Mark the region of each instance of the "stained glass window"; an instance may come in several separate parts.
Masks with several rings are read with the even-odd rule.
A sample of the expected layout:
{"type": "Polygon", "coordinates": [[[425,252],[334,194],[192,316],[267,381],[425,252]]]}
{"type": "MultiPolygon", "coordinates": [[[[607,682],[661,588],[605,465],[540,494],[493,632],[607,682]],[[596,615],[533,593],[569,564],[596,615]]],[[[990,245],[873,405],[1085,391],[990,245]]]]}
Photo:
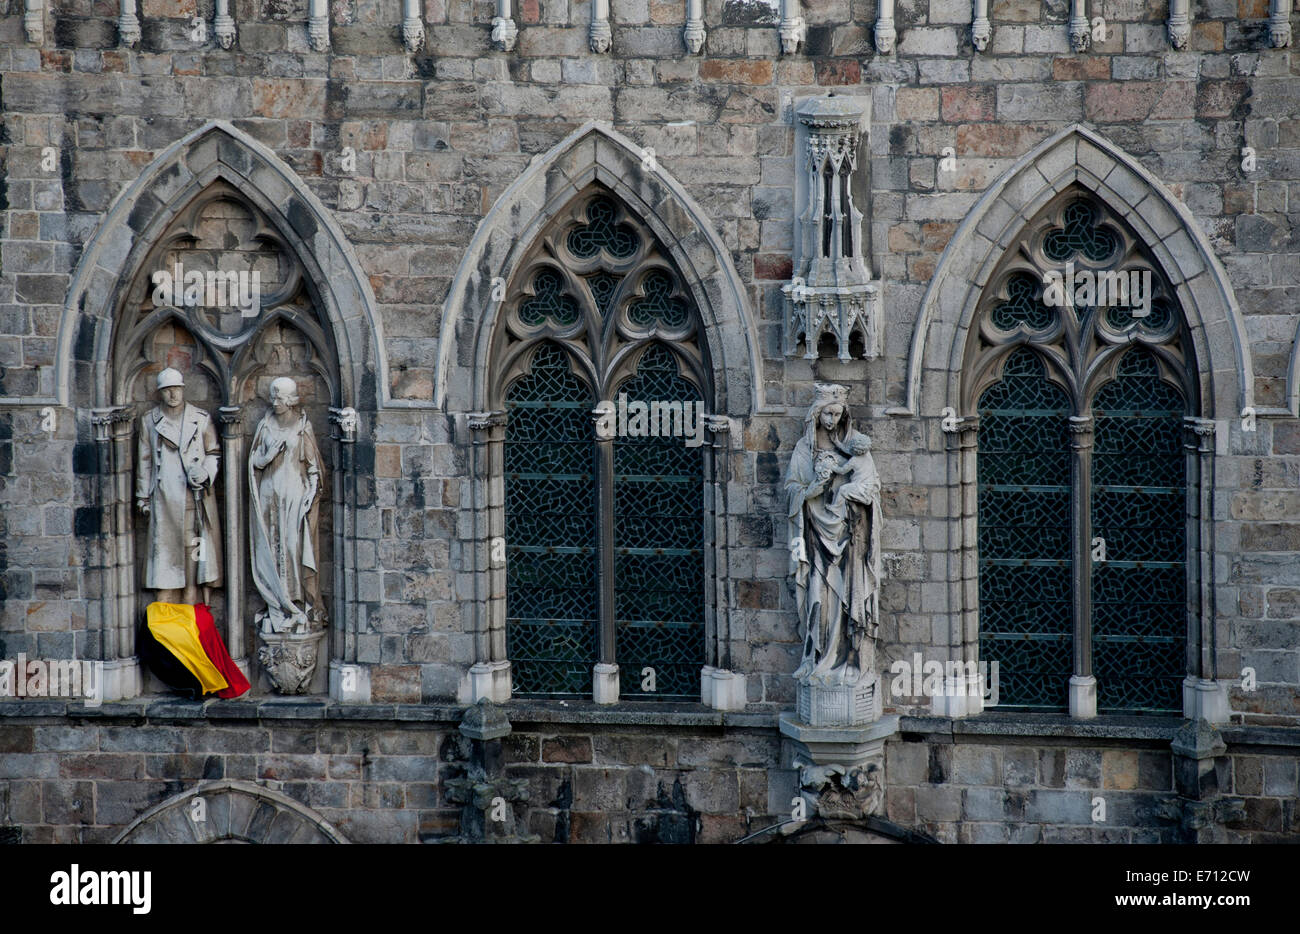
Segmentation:
{"type": "Polygon", "coordinates": [[[697,700],[704,657],[704,460],[701,445],[705,378],[694,307],[654,238],[612,198],[600,192],[577,203],[554,223],[559,228],[518,277],[523,286],[506,300],[514,307],[504,347],[529,340],[528,363],[506,388],[505,474],[507,581],[507,651],[512,664],[514,692],[522,695],[590,696],[597,661],[619,665],[621,697],[697,700]],[[598,400],[624,401],[613,441],[598,440],[592,413],[598,400]],[[655,432],[643,435],[629,425],[631,404],[644,404],[655,432]],[[602,581],[598,570],[612,557],[613,579],[602,581]],[[610,515],[601,515],[601,502],[613,499],[610,515]],[[665,328],[676,341],[671,347],[661,341],[665,328]],[[653,667],[653,691],[642,671],[653,667]],[[612,641],[614,658],[601,657],[612,641]]]}
{"type": "Polygon", "coordinates": [[[1070,404],[1065,392],[1046,380],[1043,366],[1029,349],[1019,349],[1007,360],[1002,379],[984,392],[980,402],[978,481],[981,660],[999,663],[999,703],[1004,706],[1055,708],[1066,705],[1066,685],[1072,671],[1071,559],[1071,469],[1067,427],[1070,404]]]}
{"type": "Polygon", "coordinates": [[[1174,291],[1151,256],[1123,220],[1086,192],[1066,191],[1039,214],[990,279],[981,310],[989,326],[972,328],[969,345],[979,414],[977,447],[980,658],[999,663],[999,706],[1023,709],[1065,709],[1071,675],[1090,673],[1096,680],[1098,712],[1178,712],[1187,664],[1187,478],[1183,436],[1194,363],[1174,291]],[[1073,311],[1064,321],[1047,302],[1045,288],[1052,281],[1073,311]],[[1076,638],[1092,645],[1081,672],[1076,670],[1076,638]],[[1086,566],[1075,566],[1076,553],[1090,556],[1086,566]]]}

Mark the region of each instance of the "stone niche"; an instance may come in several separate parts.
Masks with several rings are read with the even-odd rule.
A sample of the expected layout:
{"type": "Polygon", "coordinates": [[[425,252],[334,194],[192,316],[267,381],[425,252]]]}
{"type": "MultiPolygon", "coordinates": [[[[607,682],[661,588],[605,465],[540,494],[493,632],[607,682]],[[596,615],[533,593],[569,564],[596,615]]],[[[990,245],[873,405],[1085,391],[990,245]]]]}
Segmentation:
{"type": "MultiPolygon", "coordinates": [[[[217,182],[179,213],[148,253],[125,294],[115,326],[113,388],[121,432],[129,430],[130,464],[118,463],[119,487],[130,495],[130,542],[117,545],[133,572],[117,575],[124,616],[137,626],[155,593],[145,588],[145,560],[149,521],[135,506],[136,449],[141,419],[158,403],[157,374],[169,367],[183,374],[185,402],[207,412],[220,441],[220,465],[214,486],[220,523],[221,579],[209,595],[213,615],[233,657],[247,671],[255,693],[273,693],[277,689],[259,660],[260,639],[254,621],[266,604],[255,583],[250,557],[249,456],[257,426],[269,410],[272,381],[290,376],[296,383],[300,407],[312,429],[320,458],[315,553],[322,614],[316,625],[321,631],[314,674],[291,693],[326,694],[334,597],[334,551],[336,446],[331,437],[330,409],[338,397],[338,367],[329,331],[322,323],[319,298],[289,246],[261,212],[230,186],[217,182]],[[175,282],[168,302],[164,272],[175,282]]],[[[149,683],[145,690],[163,690],[161,684],[149,683]]]]}
{"type": "Polygon", "coordinates": [[[796,148],[796,213],[791,281],[783,287],[785,303],[784,354],[794,356],[802,346],[805,359],[836,355],[840,360],[875,357],[878,352],[882,297],[881,283],[873,278],[869,260],[871,248],[869,216],[870,176],[870,98],[832,94],[806,99],[795,108],[796,148]]]}

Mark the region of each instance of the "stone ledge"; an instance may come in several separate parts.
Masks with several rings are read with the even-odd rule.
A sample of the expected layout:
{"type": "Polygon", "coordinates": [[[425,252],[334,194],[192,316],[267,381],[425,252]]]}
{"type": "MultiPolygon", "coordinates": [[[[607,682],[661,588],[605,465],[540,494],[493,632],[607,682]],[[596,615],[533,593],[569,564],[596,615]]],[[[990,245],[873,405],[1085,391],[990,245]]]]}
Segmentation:
{"type": "MultiPolygon", "coordinates": [[[[60,719],[146,722],[287,720],[417,722],[460,723],[466,708],[463,704],[342,704],[326,698],[279,698],[195,701],[177,697],[149,697],[106,703],[93,707],[77,702],[50,700],[0,700],[0,720],[33,719],[60,719]]],[[[515,728],[536,724],[616,725],[679,728],[723,728],[776,729],[778,712],[719,712],[695,703],[646,703],[628,702],[615,705],[597,705],[590,701],[513,701],[502,705],[515,728]]]]}
{"type": "MultiPolygon", "coordinates": [[[[1063,714],[1020,714],[988,712],[975,717],[959,718],[920,716],[902,716],[899,732],[930,735],[946,735],[958,742],[973,742],[977,736],[992,739],[1029,738],[1060,738],[1086,740],[1144,741],[1162,744],[1171,742],[1174,735],[1187,721],[1181,717],[1103,716],[1088,720],[1075,720],[1063,714]]],[[[1257,746],[1300,748],[1300,727],[1266,727],[1237,725],[1218,727],[1228,747],[1257,746]]]]}

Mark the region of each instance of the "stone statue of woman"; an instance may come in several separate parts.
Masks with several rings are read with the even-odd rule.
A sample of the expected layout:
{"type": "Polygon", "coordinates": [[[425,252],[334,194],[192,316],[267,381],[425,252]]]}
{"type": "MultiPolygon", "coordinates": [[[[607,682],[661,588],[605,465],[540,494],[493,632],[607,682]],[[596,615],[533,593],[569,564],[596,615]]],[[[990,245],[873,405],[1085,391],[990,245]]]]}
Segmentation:
{"type": "Polygon", "coordinates": [[[844,386],[819,384],[805,419],[805,433],[795,447],[786,478],[789,509],[789,544],[803,647],[802,661],[794,676],[801,681],[826,687],[855,686],[863,676],[875,677],[874,647],[878,629],[878,589],[881,575],[879,481],[870,452],[870,438],[852,428],[844,386]]]}
{"type": "Polygon", "coordinates": [[[310,422],[300,408],[295,380],[281,376],[270,383],[271,410],[259,421],[249,455],[249,518],[253,579],[267,606],[256,618],[264,633],[305,632],[322,624],[325,617],[318,581],[317,538],[321,475],[321,459],[310,422]]]}

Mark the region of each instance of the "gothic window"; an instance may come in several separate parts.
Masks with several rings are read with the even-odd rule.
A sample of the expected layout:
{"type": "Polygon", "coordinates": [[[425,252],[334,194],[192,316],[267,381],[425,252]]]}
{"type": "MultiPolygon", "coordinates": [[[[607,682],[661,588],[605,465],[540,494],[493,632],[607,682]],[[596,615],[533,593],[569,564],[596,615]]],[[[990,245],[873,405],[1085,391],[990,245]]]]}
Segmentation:
{"type": "Polygon", "coordinates": [[[505,508],[506,644],[515,694],[582,697],[592,691],[594,665],[618,665],[620,696],[697,700],[705,643],[703,400],[708,396],[697,311],[677,272],[651,234],[605,191],[593,189],[552,222],[522,266],[504,307],[504,325],[494,339],[506,414],[503,463],[505,508]]]}
{"type": "Polygon", "coordinates": [[[1188,485],[1185,419],[1196,410],[1190,341],[1172,289],[1156,264],[1123,221],[1090,196],[1072,189],[1044,209],[993,274],[968,345],[967,397],[978,414],[978,511],[980,658],[999,665],[999,706],[1021,709],[1072,709],[1095,681],[1095,710],[1101,712],[1182,710],[1181,685],[1187,674],[1188,582],[1187,541],[1188,485]]]}

